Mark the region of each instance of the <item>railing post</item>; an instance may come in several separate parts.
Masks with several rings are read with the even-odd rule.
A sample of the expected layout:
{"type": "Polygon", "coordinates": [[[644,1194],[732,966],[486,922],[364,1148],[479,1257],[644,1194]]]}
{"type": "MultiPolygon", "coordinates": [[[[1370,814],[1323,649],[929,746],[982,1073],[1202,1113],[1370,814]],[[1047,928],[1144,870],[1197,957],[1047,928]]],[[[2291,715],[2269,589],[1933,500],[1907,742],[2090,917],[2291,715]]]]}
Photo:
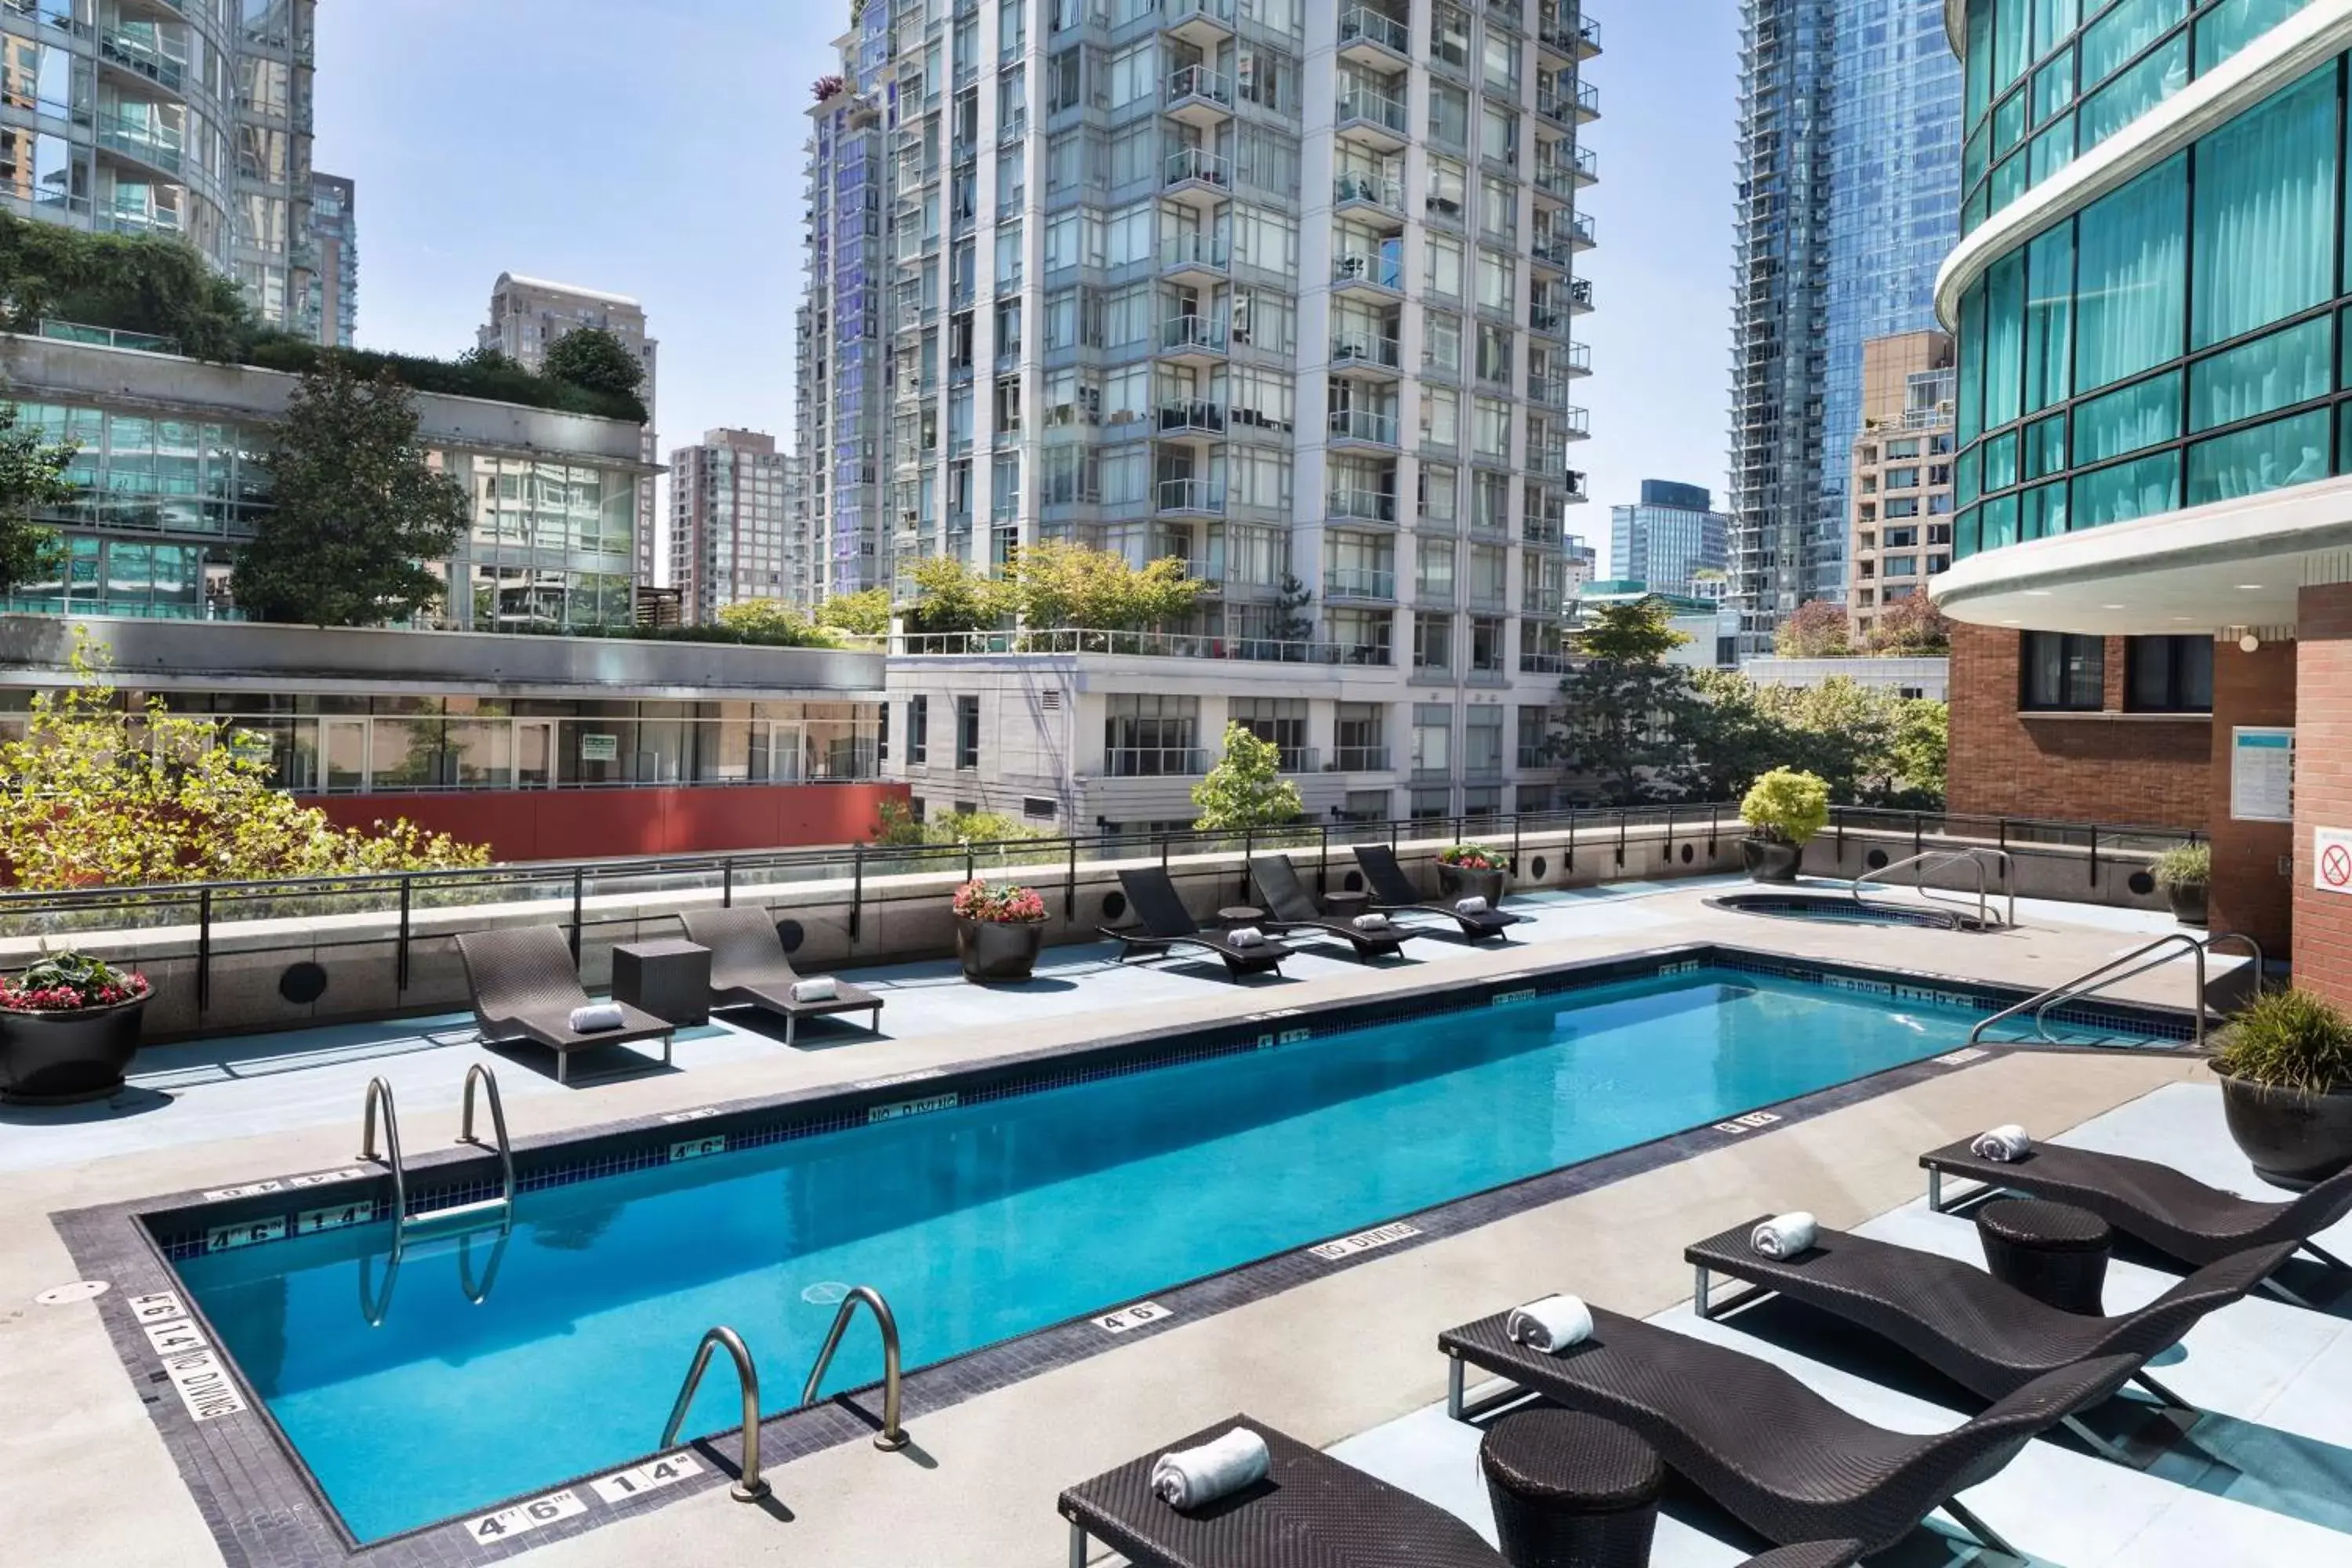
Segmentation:
{"type": "Polygon", "coordinates": [[[197,1009],[200,1016],[208,1010],[209,1005],[212,932],[213,889],[207,884],[199,892],[199,923],[196,979],[197,1009]]]}
{"type": "Polygon", "coordinates": [[[1708,823],[1708,855],[1711,861],[1717,854],[1718,825],[1720,803],[1710,803],[1708,823]]]}
{"type": "Polygon", "coordinates": [[[1572,876],[1575,869],[1576,831],[1577,811],[1572,806],[1568,809],[1568,840],[1563,872],[1564,876],[1572,876]]]}
{"type": "Polygon", "coordinates": [[[1254,827],[1244,826],[1244,863],[1239,874],[1240,889],[1239,900],[1245,901],[1250,895],[1248,863],[1254,852],[1254,827]]]}
{"type": "Polygon", "coordinates": [[[1511,872],[1515,877],[1518,875],[1522,843],[1520,815],[1515,812],[1512,816],[1512,847],[1509,867],[1511,872]]]}
{"type": "Polygon", "coordinates": [[[1328,895],[1329,889],[1328,874],[1329,841],[1329,826],[1328,821],[1318,825],[1319,846],[1317,890],[1318,898],[1328,895]]]}
{"type": "Polygon", "coordinates": [[[1622,805],[1618,809],[1618,837],[1615,850],[1615,864],[1617,868],[1622,870],[1625,864],[1629,812],[1627,808],[1622,805]]]}
{"type": "Polygon", "coordinates": [[[722,908],[732,908],[733,858],[730,856],[723,859],[721,864],[722,882],[722,908]]]}
{"type": "Polygon", "coordinates": [[[2095,889],[2098,879],[2098,830],[2095,822],[2089,826],[2089,885],[2095,889]]]}
{"type": "Polygon", "coordinates": [[[859,939],[861,925],[863,889],[863,855],[864,846],[862,842],[853,843],[853,898],[848,921],[848,936],[853,944],[859,939]]]}
{"type": "Polygon", "coordinates": [[[584,868],[575,866],[572,880],[572,912],[570,940],[570,948],[576,968],[580,961],[583,944],[584,868]]]}
{"type": "Polygon", "coordinates": [[[1922,815],[1916,810],[1912,813],[1914,830],[1914,857],[1924,852],[1922,815]]]}
{"type": "Polygon", "coordinates": [[[1077,839],[1073,836],[1067,842],[1067,858],[1066,872],[1066,921],[1076,921],[1076,869],[1077,858],[1077,839]]]}
{"type": "Polygon", "coordinates": [[[1671,803],[1666,808],[1664,826],[1664,846],[1665,860],[1670,868],[1673,856],[1675,811],[1671,803]]]}
{"type": "Polygon", "coordinates": [[[409,984],[411,970],[411,921],[413,881],[404,874],[399,880],[398,925],[395,955],[395,991],[404,991],[409,984]]]}

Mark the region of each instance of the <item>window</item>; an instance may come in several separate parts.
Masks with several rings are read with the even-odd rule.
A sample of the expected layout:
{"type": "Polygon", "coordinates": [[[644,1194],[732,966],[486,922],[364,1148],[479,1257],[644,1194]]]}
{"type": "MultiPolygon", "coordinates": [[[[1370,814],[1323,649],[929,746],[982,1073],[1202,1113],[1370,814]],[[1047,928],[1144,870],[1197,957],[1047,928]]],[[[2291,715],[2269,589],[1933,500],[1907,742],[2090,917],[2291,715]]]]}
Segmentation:
{"type": "Polygon", "coordinates": [[[2204,636],[2136,637],[2126,639],[2127,676],[2126,696],[2128,710],[2147,712],[2210,712],[2212,705],[2213,640],[2204,636]]]}
{"type": "Polygon", "coordinates": [[[1416,671],[1441,672],[1449,669],[1454,621],[1450,616],[1416,613],[1413,617],[1413,666],[1416,671]]]}
{"type": "Polygon", "coordinates": [[[1453,709],[1445,704],[1418,704],[1414,705],[1411,765],[1416,775],[1450,775],[1453,709]]]}
{"type": "Polygon", "coordinates": [[[2186,259],[2184,241],[2187,168],[2186,156],[2177,155],[2084,210],[2077,222],[2078,276],[2074,292],[2078,304],[2076,383],[2083,389],[2100,387],[2177,356],[2182,350],[2186,259]]]}
{"type": "Polygon", "coordinates": [[[1280,772],[1298,773],[1311,765],[1307,749],[1308,703],[1307,699],[1270,698],[1241,698],[1232,700],[1229,720],[1278,748],[1280,772]]]}
{"type": "Polygon", "coordinates": [[[2306,75],[2302,83],[2204,136],[2196,146],[2191,344],[2200,348],[2277,321],[2327,298],[2334,286],[2337,178],[2336,66],[2332,62],[2306,75]]]}
{"type": "Polygon", "coordinates": [[[2098,711],[2104,706],[2104,640],[2095,637],[2042,632],[2021,633],[2021,709],[2026,710],[2098,711]]]}
{"type": "Polygon", "coordinates": [[[908,761],[912,764],[927,763],[927,737],[928,697],[915,696],[908,699],[907,726],[908,761]]]}
{"type": "Polygon", "coordinates": [[[1106,772],[1111,776],[1153,776],[1192,773],[1198,709],[1198,698],[1147,694],[1111,694],[1106,698],[1106,772]]]}
{"type": "Polygon", "coordinates": [[[980,703],[976,695],[956,698],[956,752],[955,766],[960,770],[976,769],[979,762],[980,731],[980,703]]]}

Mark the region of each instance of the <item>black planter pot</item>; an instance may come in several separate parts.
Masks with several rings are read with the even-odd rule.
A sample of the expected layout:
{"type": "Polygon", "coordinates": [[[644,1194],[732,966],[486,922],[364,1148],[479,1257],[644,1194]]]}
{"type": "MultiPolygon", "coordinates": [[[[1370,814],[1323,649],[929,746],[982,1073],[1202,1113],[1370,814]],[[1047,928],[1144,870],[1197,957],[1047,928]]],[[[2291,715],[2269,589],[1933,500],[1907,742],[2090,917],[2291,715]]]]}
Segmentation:
{"type": "Polygon", "coordinates": [[[1741,842],[1745,868],[1751,879],[1760,882],[1792,883],[1797,880],[1801,859],[1801,847],[1750,836],[1741,842]]]}
{"type": "Polygon", "coordinates": [[[2260,1085],[2223,1075],[2221,1081],[2226,1124],[2233,1140],[2265,1182],[2293,1191],[2303,1191],[2352,1165],[2352,1088],[2321,1095],[2260,1085]]]}
{"type": "Polygon", "coordinates": [[[64,1013],[0,1012],[0,1100],[21,1104],[67,1104],[106,1098],[122,1088],[124,1072],[139,1047],[143,1009],[150,998],[144,995],[113,1005],[64,1013]]]}
{"type": "Polygon", "coordinates": [[[1484,898],[1490,909],[1498,908],[1507,888],[1508,873],[1505,868],[1479,869],[1452,866],[1440,860],[1438,867],[1441,894],[1446,899],[1484,898]]]}
{"type": "Polygon", "coordinates": [[[2171,911],[2177,922],[2189,927],[2203,928],[2208,924],[2209,889],[2208,883],[2172,884],[2165,889],[2171,911]]]}
{"type": "Polygon", "coordinates": [[[1045,921],[985,921],[956,917],[958,953],[966,980],[981,983],[1028,980],[1043,944],[1045,921]]]}

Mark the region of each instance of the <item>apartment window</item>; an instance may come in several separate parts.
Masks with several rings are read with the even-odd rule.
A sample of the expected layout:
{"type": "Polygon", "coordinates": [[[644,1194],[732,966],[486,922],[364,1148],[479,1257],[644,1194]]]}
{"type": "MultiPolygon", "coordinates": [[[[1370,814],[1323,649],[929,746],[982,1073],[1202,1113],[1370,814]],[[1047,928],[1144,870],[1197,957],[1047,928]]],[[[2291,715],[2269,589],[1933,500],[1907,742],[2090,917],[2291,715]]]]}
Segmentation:
{"type": "Polygon", "coordinates": [[[1452,707],[1443,704],[1418,704],[1414,705],[1411,765],[1415,774],[1445,776],[1451,773],[1452,707]]]}
{"type": "Polygon", "coordinates": [[[956,752],[955,766],[960,770],[975,770],[979,763],[980,731],[980,703],[976,695],[956,698],[956,752]]]}
{"type": "Polygon", "coordinates": [[[1546,766],[1549,761],[1550,709],[1542,705],[1521,705],[1518,710],[1517,736],[1517,765],[1522,769],[1546,766]]]}
{"type": "Polygon", "coordinates": [[[2212,705],[2213,639],[2204,636],[2136,637],[2126,639],[2127,669],[2126,705],[2130,710],[2147,712],[2210,712],[2212,705]]]}
{"type": "Polygon", "coordinates": [[[1301,771],[1308,765],[1307,747],[1308,704],[1306,699],[1247,698],[1234,700],[1230,710],[1231,721],[1240,725],[1260,739],[1276,745],[1280,753],[1279,769],[1288,773],[1301,771]]]}
{"type": "Polygon", "coordinates": [[[2099,711],[2104,704],[2104,640],[2096,637],[2043,632],[2021,633],[2021,708],[2025,710],[2099,711]]]}
{"type": "Polygon", "coordinates": [[[1417,613],[1414,616],[1413,666],[1416,671],[1443,672],[1450,668],[1450,659],[1453,621],[1451,616],[1417,613]]]}
{"type": "Polygon", "coordinates": [[[887,762],[889,753],[890,709],[887,702],[879,705],[876,758],[877,766],[887,762]]]}
{"type": "Polygon", "coordinates": [[[1153,776],[1191,773],[1198,720],[1198,698],[1135,693],[1113,693],[1106,698],[1106,771],[1112,776],[1153,776]]]}
{"type": "Polygon", "coordinates": [[[1489,705],[1471,707],[1465,714],[1463,772],[1466,777],[1491,777],[1504,771],[1504,716],[1501,707],[1489,705]]]}
{"type": "Polygon", "coordinates": [[[1428,102],[1428,136],[1433,142],[1457,149],[1466,148],[1469,135],[1469,106],[1467,94],[1459,89],[1433,82],[1430,88],[1428,102]]]}
{"type": "Polygon", "coordinates": [[[1454,596],[1454,545],[1451,541],[1423,540],[1416,542],[1416,597],[1424,602],[1451,605],[1454,596]]]}
{"type": "Polygon", "coordinates": [[[1343,772],[1384,770],[1388,764],[1384,730],[1385,709],[1374,703],[1338,703],[1335,724],[1336,766],[1343,772]]]}
{"type": "MultiPolygon", "coordinates": [[[[1471,624],[1471,668],[1474,673],[1498,674],[1505,670],[1505,620],[1494,617],[1473,617],[1471,624]]],[[[1496,729],[1496,753],[1499,762],[1500,710],[1480,710],[1494,713],[1496,729]]]]}
{"type": "Polygon", "coordinates": [[[1459,374],[1461,360],[1463,322],[1459,315],[1432,310],[1424,311],[1423,329],[1423,369],[1425,375],[1433,373],[1451,378],[1459,374]]]}
{"type": "Polygon", "coordinates": [[[908,700],[907,723],[908,761],[912,764],[927,763],[927,739],[928,697],[916,695],[908,700]]]}

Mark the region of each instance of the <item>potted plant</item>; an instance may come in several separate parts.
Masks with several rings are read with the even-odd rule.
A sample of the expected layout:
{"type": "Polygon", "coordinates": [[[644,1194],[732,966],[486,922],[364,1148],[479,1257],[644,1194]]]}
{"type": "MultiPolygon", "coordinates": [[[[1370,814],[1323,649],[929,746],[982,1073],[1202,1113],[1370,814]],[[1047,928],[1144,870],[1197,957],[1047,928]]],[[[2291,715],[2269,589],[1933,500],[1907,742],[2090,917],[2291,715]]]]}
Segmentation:
{"type": "Polygon", "coordinates": [[[1784,767],[1772,769],[1757,779],[1742,801],[1739,816],[1751,831],[1743,841],[1743,857],[1747,872],[1757,881],[1793,883],[1798,878],[1803,846],[1827,825],[1828,817],[1828,787],[1818,775],[1784,767]]]}
{"type": "Polygon", "coordinates": [[[1045,902],[1035,889],[1012,883],[993,883],[976,879],[961,886],[953,895],[952,909],[956,922],[958,952],[966,979],[976,983],[1025,980],[1030,977],[1042,944],[1046,917],[1045,902]]]}
{"type": "Polygon", "coordinates": [[[1483,897],[1489,908],[1498,907],[1507,888],[1508,877],[1507,861],[1500,851],[1476,843],[1456,843],[1438,852],[1437,861],[1441,892],[1446,898],[1483,897]]]}
{"type": "Polygon", "coordinates": [[[56,1104],[104,1098],[121,1089],[124,1071],[139,1047],[142,1012],[152,992],[147,978],[84,953],[69,952],[45,958],[12,979],[0,978],[0,1097],[14,1102],[56,1104]]]}
{"type": "Polygon", "coordinates": [[[2266,1182],[2299,1192],[2352,1165],[2352,1020],[2314,994],[2293,989],[2272,992],[2255,1000],[2232,1018],[2221,1035],[2210,1063],[2221,1080],[2225,1117],[2231,1137],[2266,1182]]]}
{"type": "Polygon", "coordinates": [[[2166,892],[2175,920],[2184,925],[2201,928],[2208,924],[2208,896],[2211,862],[2210,846],[2200,841],[2175,845],[2163,851],[2148,867],[2156,884],[2166,892]]]}

